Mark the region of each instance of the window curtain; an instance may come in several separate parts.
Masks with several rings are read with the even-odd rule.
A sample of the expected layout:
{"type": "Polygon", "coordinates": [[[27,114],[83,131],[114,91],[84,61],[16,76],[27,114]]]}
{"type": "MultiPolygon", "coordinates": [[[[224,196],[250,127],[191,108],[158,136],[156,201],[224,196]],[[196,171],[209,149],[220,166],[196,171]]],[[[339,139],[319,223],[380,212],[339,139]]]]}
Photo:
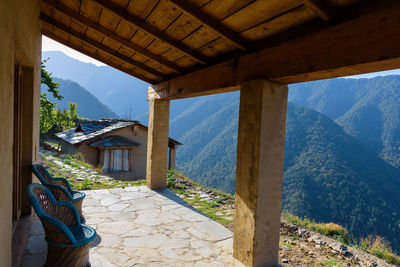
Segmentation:
{"type": "Polygon", "coordinates": [[[118,171],[122,170],[122,150],[112,150],[113,163],[112,170],[114,171],[118,171]]]}
{"type": "Polygon", "coordinates": [[[106,172],[128,171],[129,171],[129,156],[130,150],[128,149],[121,149],[111,150],[105,149],[104,152],[103,171],[106,172]]]}
{"type": "Polygon", "coordinates": [[[103,150],[104,154],[103,163],[103,172],[108,172],[109,170],[109,162],[110,150],[103,150]]]}
{"type": "Polygon", "coordinates": [[[123,171],[129,171],[129,149],[124,149],[123,152],[123,165],[122,167],[123,171]]]}

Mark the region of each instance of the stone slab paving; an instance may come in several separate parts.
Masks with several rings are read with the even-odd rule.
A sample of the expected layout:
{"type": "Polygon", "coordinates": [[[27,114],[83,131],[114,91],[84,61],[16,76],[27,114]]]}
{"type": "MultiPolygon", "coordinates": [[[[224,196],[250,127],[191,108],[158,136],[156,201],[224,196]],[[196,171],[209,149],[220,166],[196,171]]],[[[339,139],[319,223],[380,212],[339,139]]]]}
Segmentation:
{"type": "MultiPolygon", "coordinates": [[[[232,233],[224,227],[191,207],[169,190],[153,191],[144,186],[86,191],[87,196],[85,200],[83,209],[87,224],[95,228],[98,234],[90,251],[90,259],[93,267],[124,266],[218,266],[244,266],[232,257],[232,233]]],[[[43,229],[40,222],[36,218],[31,228],[23,265],[31,267],[42,266],[45,262],[47,251],[47,246],[45,242],[43,229]]]]}

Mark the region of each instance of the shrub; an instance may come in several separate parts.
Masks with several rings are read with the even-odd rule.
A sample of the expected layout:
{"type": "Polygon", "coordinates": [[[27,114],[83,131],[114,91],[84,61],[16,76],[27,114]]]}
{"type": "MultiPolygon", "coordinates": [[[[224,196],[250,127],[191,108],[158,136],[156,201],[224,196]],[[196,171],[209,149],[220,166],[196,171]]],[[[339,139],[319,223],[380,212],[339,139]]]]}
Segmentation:
{"type": "Polygon", "coordinates": [[[342,243],[349,244],[350,242],[348,230],[340,225],[330,222],[332,223],[321,223],[315,224],[314,222],[311,226],[312,229],[320,233],[325,235],[330,236],[342,242],[342,243]]]}
{"type": "Polygon", "coordinates": [[[345,244],[349,244],[350,240],[348,230],[340,225],[331,222],[329,223],[317,223],[307,218],[301,218],[290,213],[285,211],[282,216],[289,222],[304,227],[309,228],[319,233],[332,237],[337,240],[345,244]]]}
{"type": "Polygon", "coordinates": [[[380,258],[384,259],[389,262],[396,265],[400,265],[400,256],[398,256],[394,254],[389,242],[382,237],[378,236],[369,236],[366,238],[361,238],[358,247],[380,258]]]}

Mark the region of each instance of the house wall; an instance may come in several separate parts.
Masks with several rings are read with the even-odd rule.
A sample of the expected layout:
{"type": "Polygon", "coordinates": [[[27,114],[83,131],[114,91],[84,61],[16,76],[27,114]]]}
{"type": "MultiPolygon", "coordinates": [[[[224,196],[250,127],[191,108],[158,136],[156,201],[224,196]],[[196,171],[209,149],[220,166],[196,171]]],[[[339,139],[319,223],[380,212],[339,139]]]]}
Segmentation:
{"type": "MultiPolygon", "coordinates": [[[[14,63],[33,68],[32,92],[27,93],[32,95],[30,104],[33,111],[31,123],[32,127],[26,127],[23,138],[25,143],[31,145],[30,154],[26,155],[25,162],[34,162],[38,159],[39,137],[39,112],[41,40],[39,17],[39,0],[1,0],[0,5],[0,97],[1,102],[0,109],[0,120],[2,124],[0,131],[0,213],[0,266],[11,266],[12,258],[11,252],[12,242],[12,178],[13,138],[14,68],[14,63]]],[[[29,182],[32,178],[30,174],[29,177],[22,177],[29,182]]]]}
{"type": "Polygon", "coordinates": [[[99,154],[98,149],[90,146],[87,144],[92,142],[97,139],[91,139],[91,140],[87,142],[83,142],[78,145],[75,153],[72,154],[74,154],[78,152],[81,152],[84,156],[85,161],[95,166],[99,165],[99,154]]]}
{"type": "Polygon", "coordinates": [[[99,150],[88,145],[88,144],[93,142],[99,139],[107,136],[116,135],[122,136],[133,140],[139,143],[140,145],[132,148],[131,152],[131,156],[130,165],[132,172],[130,173],[113,173],[116,178],[144,179],[145,179],[146,175],[146,168],[147,146],[147,129],[140,127],[135,127],[135,132],[132,126],[131,126],[115,130],[111,132],[105,134],[97,138],[91,139],[87,141],[82,142],[78,147],[78,152],[82,152],[85,158],[85,160],[95,166],[100,165],[100,154],[99,150]]]}
{"type": "Polygon", "coordinates": [[[61,147],[61,152],[65,154],[68,154],[73,155],[77,153],[78,152],[78,148],[75,146],[65,141],[60,139],[58,142],[60,143],[61,147]]]}

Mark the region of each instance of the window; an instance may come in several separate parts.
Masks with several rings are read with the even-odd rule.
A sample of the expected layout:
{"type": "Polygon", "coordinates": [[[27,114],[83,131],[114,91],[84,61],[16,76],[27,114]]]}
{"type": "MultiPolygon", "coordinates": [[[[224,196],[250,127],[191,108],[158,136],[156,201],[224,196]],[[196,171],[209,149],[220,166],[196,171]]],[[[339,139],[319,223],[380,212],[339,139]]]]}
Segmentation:
{"type": "Polygon", "coordinates": [[[103,158],[103,172],[112,172],[129,171],[129,167],[130,149],[105,149],[103,153],[104,153],[103,158]]]}

